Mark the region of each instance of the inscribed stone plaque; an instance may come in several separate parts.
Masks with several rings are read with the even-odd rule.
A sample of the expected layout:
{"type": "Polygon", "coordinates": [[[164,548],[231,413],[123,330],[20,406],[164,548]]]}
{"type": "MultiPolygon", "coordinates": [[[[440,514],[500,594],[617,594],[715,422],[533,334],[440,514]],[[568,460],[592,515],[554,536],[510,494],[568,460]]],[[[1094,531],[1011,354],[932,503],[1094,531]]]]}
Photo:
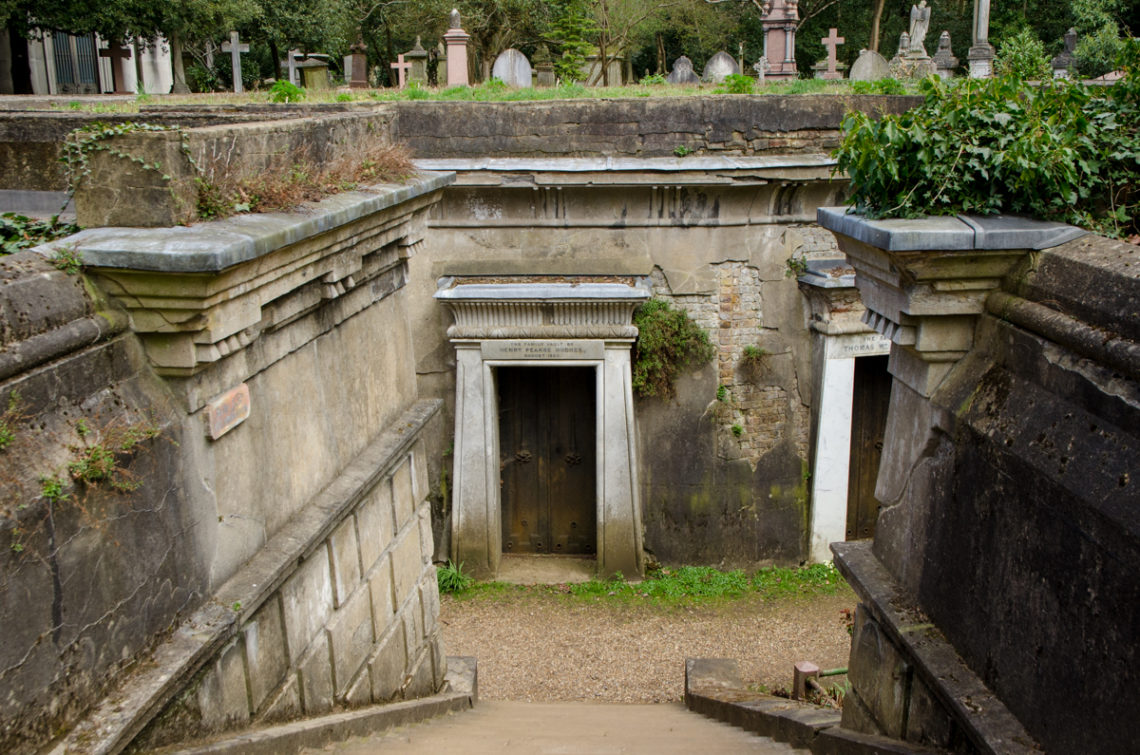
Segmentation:
{"type": "Polygon", "coordinates": [[[563,360],[604,359],[604,342],[599,340],[494,340],[482,342],[481,348],[483,359],[544,360],[563,360]]]}
{"type": "Polygon", "coordinates": [[[216,440],[248,418],[250,414],[250,395],[248,385],[244,383],[223,394],[207,404],[206,409],[206,415],[208,427],[208,435],[211,440],[216,440]]]}
{"type": "Polygon", "coordinates": [[[850,335],[827,337],[827,345],[826,358],[831,359],[851,358],[865,356],[884,355],[890,353],[891,341],[887,338],[876,333],[869,333],[860,335],[850,335]]]}

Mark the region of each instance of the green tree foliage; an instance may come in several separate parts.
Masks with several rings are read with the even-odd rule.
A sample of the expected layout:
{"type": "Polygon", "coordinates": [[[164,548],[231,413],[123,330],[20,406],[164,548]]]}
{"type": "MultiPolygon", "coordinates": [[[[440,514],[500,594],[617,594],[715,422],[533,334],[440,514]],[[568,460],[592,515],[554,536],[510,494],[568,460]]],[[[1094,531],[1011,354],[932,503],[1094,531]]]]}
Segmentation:
{"type": "Polygon", "coordinates": [[[1025,28],[1015,35],[1001,42],[998,48],[995,66],[999,74],[1015,76],[1023,80],[1044,80],[1053,76],[1049,60],[1046,55],[1044,46],[1031,29],[1025,28]]]}
{"type": "Polygon", "coordinates": [[[588,39],[596,30],[589,15],[585,0],[552,0],[551,4],[553,12],[549,28],[549,36],[561,52],[554,62],[555,73],[562,80],[566,82],[582,81],[586,75],[585,67],[586,58],[592,49],[588,39]]]}

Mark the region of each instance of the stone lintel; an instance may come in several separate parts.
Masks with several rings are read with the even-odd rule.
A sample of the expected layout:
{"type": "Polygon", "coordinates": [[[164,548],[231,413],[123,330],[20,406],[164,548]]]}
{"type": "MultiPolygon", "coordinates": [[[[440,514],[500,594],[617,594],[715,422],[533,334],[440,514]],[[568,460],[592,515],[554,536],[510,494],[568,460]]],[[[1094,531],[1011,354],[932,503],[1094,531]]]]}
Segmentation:
{"type": "Polygon", "coordinates": [[[921,611],[910,603],[904,592],[873,552],[871,542],[839,542],[831,545],[836,565],[851,585],[883,634],[914,670],[937,702],[951,717],[978,752],[1014,755],[1021,753],[1040,753],[1040,749],[1021,723],[968,666],[953,647],[921,611]]]}
{"type": "Polygon", "coordinates": [[[873,220],[847,212],[845,208],[823,207],[818,210],[818,222],[836,235],[840,247],[857,273],[857,284],[866,313],[863,321],[892,340],[898,349],[911,352],[908,359],[896,354],[892,359],[892,374],[924,396],[930,396],[957,360],[971,348],[976,317],[984,312],[986,298],[1030,251],[1053,247],[1083,236],[1086,232],[1068,225],[1009,216],[943,216],[912,219],[873,220]]]}

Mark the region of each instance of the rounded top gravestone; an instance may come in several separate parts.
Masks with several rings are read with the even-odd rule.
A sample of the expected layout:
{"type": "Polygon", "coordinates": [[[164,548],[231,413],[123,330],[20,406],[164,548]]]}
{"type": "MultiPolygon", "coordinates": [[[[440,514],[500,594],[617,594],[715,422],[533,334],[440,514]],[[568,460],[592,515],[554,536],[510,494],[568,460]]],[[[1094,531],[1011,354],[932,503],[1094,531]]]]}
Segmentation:
{"type": "Polygon", "coordinates": [[[499,54],[493,65],[492,76],[499,79],[509,86],[519,88],[532,87],[532,68],[526,57],[518,50],[511,48],[499,54]]]}
{"type": "Polygon", "coordinates": [[[705,67],[702,79],[704,82],[715,83],[721,83],[728,75],[740,73],[740,69],[736,60],[725,51],[720,51],[710,58],[705,67]]]}
{"type": "Polygon", "coordinates": [[[849,71],[849,79],[853,81],[875,81],[889,77],[889,65],[887,60],[880,54],[872,50],[863,49],[849,71]]]}
{"type": "Polygon", "coordinates": [[[671,71],[666,79],[669,84],[693,84],[700,83],[700,78],[696,75],[691,60],[685,56],[681,56],[674,63],[671,71]]]}

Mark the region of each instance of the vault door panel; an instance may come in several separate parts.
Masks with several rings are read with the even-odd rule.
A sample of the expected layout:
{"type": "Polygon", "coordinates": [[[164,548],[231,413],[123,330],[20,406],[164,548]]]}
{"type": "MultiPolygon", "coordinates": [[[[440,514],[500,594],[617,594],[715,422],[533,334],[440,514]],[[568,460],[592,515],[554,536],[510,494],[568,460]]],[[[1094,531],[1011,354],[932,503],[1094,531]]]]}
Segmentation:
{"type": "Polygon", "coordinates": [[[501,490],[504,553],[590,554],[596,550],[595,376],[593,368],[505,367],[498,369],[501,490]]]}
{"type": "Polygon", "coordinates": [[[851,540],[871,538],[874,534],[880,503],[875,496],[875,488],[882,450],[892,382],[892,377],[888,371],[888,356],[856,357],[855,365],[846,539],[851,540]]]}

